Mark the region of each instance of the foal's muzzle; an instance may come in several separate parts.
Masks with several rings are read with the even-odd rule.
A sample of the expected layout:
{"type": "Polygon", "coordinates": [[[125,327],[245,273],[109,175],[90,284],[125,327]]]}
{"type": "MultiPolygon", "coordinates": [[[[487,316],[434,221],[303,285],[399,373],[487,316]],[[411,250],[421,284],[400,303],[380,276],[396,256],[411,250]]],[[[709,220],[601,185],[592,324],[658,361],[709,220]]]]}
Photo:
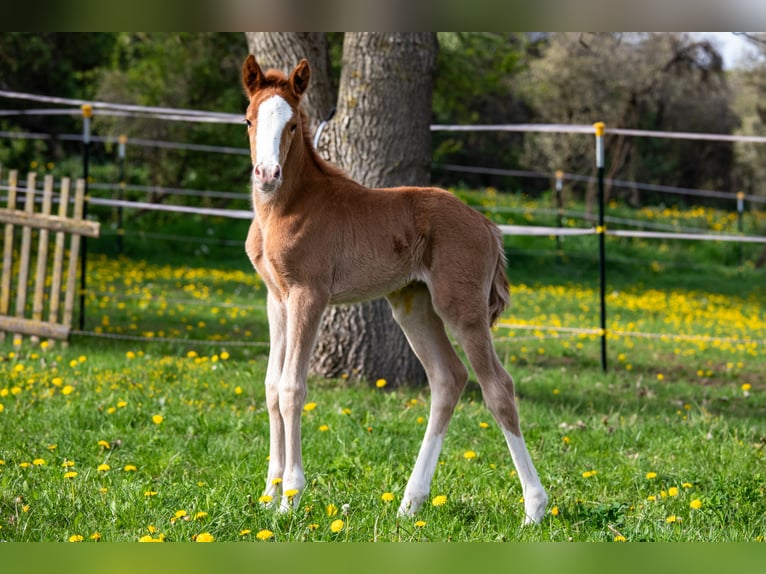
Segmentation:
{"type": "Polygon", "coordinates": [[[264,192],[271,192],[276,190],[282,182],[282,171],[281,167],[278,163],[271,165],[265,165],[262,163],[258,163],[253,170],[253,178],[258,189],[264,192]]]}

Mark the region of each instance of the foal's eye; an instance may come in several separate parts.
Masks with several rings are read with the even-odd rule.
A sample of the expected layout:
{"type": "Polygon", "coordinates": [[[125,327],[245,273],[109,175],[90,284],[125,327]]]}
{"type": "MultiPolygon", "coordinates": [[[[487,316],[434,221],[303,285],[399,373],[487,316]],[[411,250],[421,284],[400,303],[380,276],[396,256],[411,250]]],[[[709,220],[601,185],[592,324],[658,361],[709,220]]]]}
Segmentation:
{"type": "Polygon", "coordinates": [[[247,126],[248,127],[252,127],[252,122],[247,118],[245,118],[244,121],[247,126]]]}
{"type": "Polygon", "coordinates": [[[294,133],[297,127],[297,124],[292,124],[289,128],[291,133],[294,133]]]}

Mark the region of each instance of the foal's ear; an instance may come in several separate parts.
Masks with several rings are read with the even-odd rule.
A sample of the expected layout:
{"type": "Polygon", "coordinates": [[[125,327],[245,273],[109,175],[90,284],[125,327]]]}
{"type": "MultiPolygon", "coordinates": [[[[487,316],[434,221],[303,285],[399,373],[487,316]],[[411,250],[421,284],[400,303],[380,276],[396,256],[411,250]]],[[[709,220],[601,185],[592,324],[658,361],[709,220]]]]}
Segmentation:
{"type": "Polygon", "coordinates": [[[250,97],[257,91],[263,82],[264,78],[264,75],[254,56],[251,53],[246,59],[243,65],[242,79],[245,90],[250,97]]]}
{"type": "Polygon", "coordinates": [[[306,59],[302,59],[291,73],[289,79],[289,83],[295,95],[299,97],[305,92],[308,87],[310,76],[310,67],[306,59]]]}

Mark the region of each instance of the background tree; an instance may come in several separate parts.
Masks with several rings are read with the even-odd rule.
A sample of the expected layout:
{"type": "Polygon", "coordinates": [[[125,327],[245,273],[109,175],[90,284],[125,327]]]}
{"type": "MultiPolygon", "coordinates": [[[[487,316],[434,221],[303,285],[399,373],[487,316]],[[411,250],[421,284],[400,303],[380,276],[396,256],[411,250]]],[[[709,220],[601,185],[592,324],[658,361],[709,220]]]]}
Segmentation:
{"type": "MultiPolygon", "coordinates": [[[[346,33],[343,38],[342,65],[337,97],[337,114],[324,130],[318,147],[322,155],[344,168],[351,177],[369,187],[428,184],[430,177],[430,133],[432,86],[438,48],[435,33],[346,33]]],[[[382,377],[393,385],[424,380],[424,372],[392,317],[386,301],[379,300],[357,305],[332,307],[325,313],[312,363],[312,373],[330,377],[346,376],[374,381],[382,377]]],[[[305,55],[314,53],[322,63],[330,48],[325,35],[278,33],[263,34],[247,33],[249,50],[260,59],[262,44],[267,65],[287,69],[297,62],[295,51],[298,45],[305,55]]],[[[312,91],[319,85],[321,90],[331,90],[332,82],[316,76],[324,71],[321,64],[312,70],[312,91]]],[[[306,109],[311,116],[326,117],[326,109],[306,109]]],[[[321,95],[310,104],[329,106],[329,100],[321,95]]]]}
{"type": "MultiPolygon", "coordinates": [[[[219,111],[239,114],[242,109],[242,90],[233,80],[241,70],[241,55],[246,51],[246,42],[240,33],[124,33],[118,34],[111,55],[111,65],[101,71],[95,96],[99,100],[129,104],[219,111]]],[[[247,192],[248,167],[241,156],[205,153],[184,150],[131,146],[131,179],[137,183],[161,186],[247,192]]],[[[116,135],[125,134],[130,138],[224,146],[247,146],[241,126],[156,120],[150,117],[95,117],[94,130],[116,135]]],[[[155,202],[185,201],[189,199],[155,193],[150,199],[155,202]]]]}
{"type": "MultiPolygon", "coordinates": [[[[731,133],[738,123],[731,109],[731,95],[722,66],[721,56],[709,42],[693,40],[686,34],[611,34],[555,33],[550,35],[540,58],[533,61],[518,88],[535,111],[535,121],[570,124],[591,124],[595,121],[605,121],[608,127],[630,127],[639,129],[731,133]]],[[[715,142],[637,138],[609,134],[606,143],[608,151],[607,176],[686,187],[729,189],[733,156],[731,144],[715,142]]],[[[559,169],[576,173],[589,173],[592,169],[593,141],[580,135],[527,134],[525,138],[526,151],[522,161],[530,169],[553,171],[559,169]]]]}

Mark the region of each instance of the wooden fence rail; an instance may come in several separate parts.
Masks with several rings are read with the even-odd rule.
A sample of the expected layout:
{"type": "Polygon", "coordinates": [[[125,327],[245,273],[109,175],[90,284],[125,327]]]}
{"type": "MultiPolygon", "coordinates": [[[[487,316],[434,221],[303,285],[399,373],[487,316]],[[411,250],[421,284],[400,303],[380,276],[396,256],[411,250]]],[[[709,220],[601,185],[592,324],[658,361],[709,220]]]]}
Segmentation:
{"type": "Polygon", "coordinates": [[[22,335],[28,335],[37,340],[41,338],[67,340],[71,330],[81,236],[99,237],[100,223],[83,220],[83,210],[85,185],[82,179],[76,181],[73,202],[70,198],[70,178],[62,178],[59,195],[54,193],[54,179],[50,174],[44,178],[41,200],[41,212],[35,212],[37,196],[37,177],[35,173],[28,173],[25,188],[18,188],[18,171],[9,171],[6,207],[0,209],[0,224],[5,224],[2,254],[2,275],[0,279],[0,342],[5,338],[6,333],[11,333],[15,344],[20,344],[22,335]],[[58,199],[58,212],[54,216],[52,212],[55,194],[58,199]],[[23,209],[18,208],[20,191],[24,193],[23,209]],[[11,303],[15,288],[15,309],[11,313],[11,303]],[[65,251],[67,235],[70,239],[68,255],[65,251]],[[36,257],[32,251],[36,235],[36,257]],[[34,277],[29,276],[34,262],[34,277]],[[51,239],[53,243],[52,258],[50,254],[51,239]],[[72,203],[72,215],[67,214],[72,203]],[[32,300],[27,299],[31,289],[32,300]]]}

